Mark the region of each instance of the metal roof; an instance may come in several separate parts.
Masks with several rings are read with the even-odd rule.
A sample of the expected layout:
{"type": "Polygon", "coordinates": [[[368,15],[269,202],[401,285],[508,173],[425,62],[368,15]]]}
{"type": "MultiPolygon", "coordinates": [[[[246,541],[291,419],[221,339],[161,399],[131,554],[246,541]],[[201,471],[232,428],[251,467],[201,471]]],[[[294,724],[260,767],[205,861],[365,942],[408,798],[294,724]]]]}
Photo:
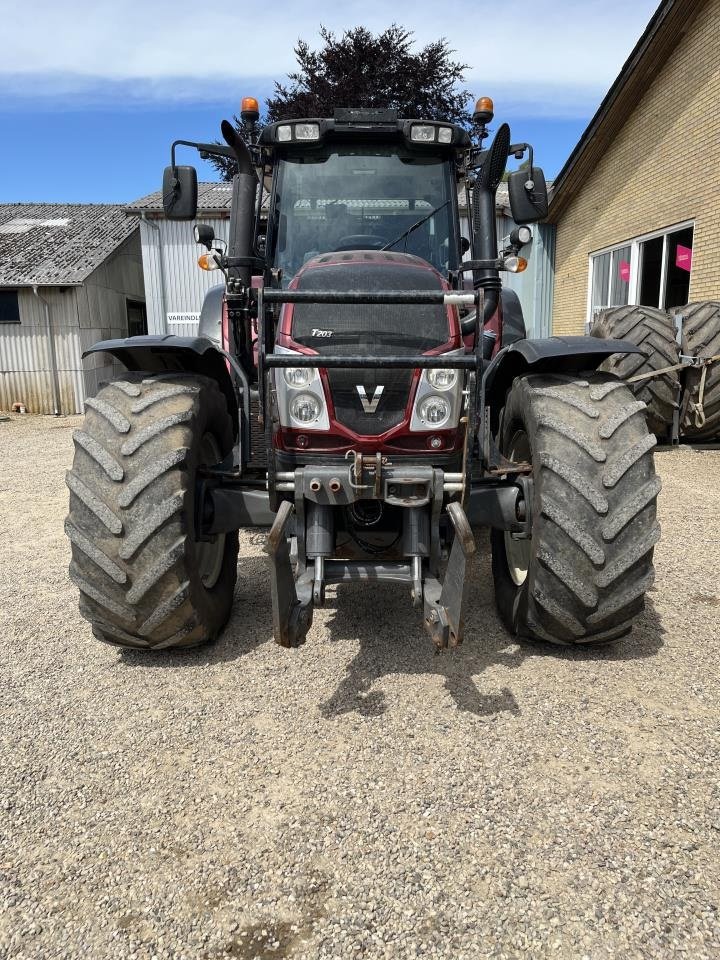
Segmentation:
{"type": "Polygon", "coordinates": [[[137,218],[127,218],[122,206],[113,204],[74,204],[19,203],[0,205],[0,286],[61,286],[81,284],[111,253],[127,239],[138,226],[137,218]]]}
{"type": "MultiPolygon", "coordinates": [[[[232,193],[232,182],[198,182],[198,213],[205,215],[213,213],[228,215],[231,207],[232,193]]],[[[125,211],[130,214],[145,213],[163,213],[162,198],[162,191],[158,190],[135,201],[125,207],[125,211]]]]}

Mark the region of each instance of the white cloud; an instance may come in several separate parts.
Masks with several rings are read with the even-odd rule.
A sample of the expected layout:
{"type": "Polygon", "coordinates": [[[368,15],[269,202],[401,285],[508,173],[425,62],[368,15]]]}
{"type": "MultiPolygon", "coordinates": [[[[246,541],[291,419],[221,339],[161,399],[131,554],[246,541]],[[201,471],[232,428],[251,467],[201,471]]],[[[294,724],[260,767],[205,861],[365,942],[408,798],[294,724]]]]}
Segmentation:
{"type": "Polygon", "coordinates": [[[435,0],[417,0],[410,14],[388,12],[388,5],[378,0],[351,0],[341,6],[323,1],[312,8],[283,0],[262,8],[246,3],[216,7],[187,0],[83,0],[35,0],[18,5],[15,0],[0,0],[4,39],[0,71],[0,89],[4,99],[70,99],[76,104],[108,97],[141,100],[221,101],[253,87],[267,91],[273,79],[282,79],[294,65],[293,47],[299,36],[315,44],[320,22],[337,32],[359,24],[380,31],[394,18],[414,31],[419,45],[445,35],[460,60],[468,64],[467,85],[475,94],[487,93],[512,113],[523,106],[553,116],[585,116],[609,86],[645,26],[655,6],[654,0],[586,0],[582,3],[547,0],[502,6],[487,0],[448,0],[439,6],[435,0]]]}

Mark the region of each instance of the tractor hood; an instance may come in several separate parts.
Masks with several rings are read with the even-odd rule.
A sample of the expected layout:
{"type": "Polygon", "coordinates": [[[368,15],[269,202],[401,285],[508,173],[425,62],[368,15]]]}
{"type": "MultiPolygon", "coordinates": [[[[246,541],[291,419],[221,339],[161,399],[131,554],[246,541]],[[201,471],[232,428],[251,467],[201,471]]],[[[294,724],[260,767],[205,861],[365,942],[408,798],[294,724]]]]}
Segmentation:
{"type": "MultiPolygon", "coordinates": [[[[285,305],[282,316],[280,344],[286,348],[325,355],[342,356],[363,355],[380,357],[444,352],[462,347],[456,309],[442,304],[334,304],[305,302],[285,305]]],[[[388,251],[357,250],[324,254],[307,262],[290,284],[291,289],[309,292],[358,292],[447,290],[447,283],[431,265],[416,256],[388,251]]],[[[359,436],[376,436],[409,422],[416,380],[413,369],[372,369],[361,372],[351,369],[330,369],[325,375],[336,421],[359,436]],[[382,397],[377,409],[365,409],[358,396],[358,384],[371,396],[382,397]]]]}
{"type": "MultiPolygon", "coordinates": [[[[432,350],[452,348],[458,329],[454,308],[431,304],[349,304],[343,305],[303,303],[284,307],[281,332],[295,343],[321,353],[354,354],[365,351],[386,354],[421,353],[432,350]]],[[[310,292],[363,292],[448,290],[447,282],[431,265],[417,256],[389,251],[358,250],[324,254],[307,261],[291,283],[289,288],[310,292]]]]}

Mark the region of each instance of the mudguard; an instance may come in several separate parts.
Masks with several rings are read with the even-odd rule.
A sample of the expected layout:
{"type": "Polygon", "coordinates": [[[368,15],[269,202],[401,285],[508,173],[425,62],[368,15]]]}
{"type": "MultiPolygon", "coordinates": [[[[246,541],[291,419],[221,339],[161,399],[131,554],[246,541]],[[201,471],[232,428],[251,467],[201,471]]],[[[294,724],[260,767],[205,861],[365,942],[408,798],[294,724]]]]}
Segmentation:
{"type": "Polygon", "coordinates": [[[549,338],[519,340],[500,350],[485,369],[483,377],[484,404],[491,410],[491,429],[494,434],[497,430],[499,414],[504,403],[506,394],[515,378],[526,373],[575,373],[595,369],[612,354],[626,354],[642,352],[637,346],[624,340],[595,338],[587,336],[554,336],[549,338]]]}
{"type": "Polygon", "coordinates": [[[225,283],[221,283],[210,288],[205,295],[201,310],[198,328],[198,336],[207,338],[217,346],[222,348],[222,313],[226,287],[225,283]]]}
{"type": "Polygon", "coordinates": [[[216,381],[226,398],[228,409],[233,419],[236,436],[238,428],[238,397],[228,366],[228,362],[238,375],[238,365],[220,348],[207,337],[187,337],[172,335],[146,335],[98,342],[84,352],[83,358],[93,353],[102,352],[108,353],[124,364],[129,371],[157,372],[184,371],[208,376],[216,381]]]}

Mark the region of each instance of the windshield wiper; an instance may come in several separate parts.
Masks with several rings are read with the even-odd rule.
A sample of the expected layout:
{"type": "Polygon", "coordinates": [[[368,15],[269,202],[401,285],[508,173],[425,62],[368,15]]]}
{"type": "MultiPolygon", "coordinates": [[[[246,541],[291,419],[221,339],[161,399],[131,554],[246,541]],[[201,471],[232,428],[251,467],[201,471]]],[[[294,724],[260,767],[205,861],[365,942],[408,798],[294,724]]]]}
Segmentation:
{"type": "Polygon", "coordinates": [[[388,249],[404,238],[408,237],[413,231],[422,225],[450,203],[449,199],[422,218],[414,223],[396,238],[379,249],[383,251],[388,249]]]}

